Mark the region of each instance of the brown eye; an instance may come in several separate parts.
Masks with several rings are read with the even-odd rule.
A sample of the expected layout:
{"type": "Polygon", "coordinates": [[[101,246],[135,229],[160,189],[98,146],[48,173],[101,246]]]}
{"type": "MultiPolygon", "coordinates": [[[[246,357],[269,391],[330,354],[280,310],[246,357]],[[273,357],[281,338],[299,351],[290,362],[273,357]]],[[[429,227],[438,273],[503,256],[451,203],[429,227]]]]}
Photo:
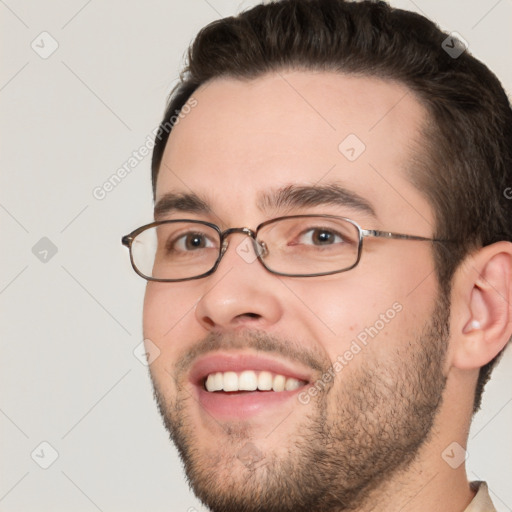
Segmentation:
{"type": "Polygon", "coordinates": [[[191,250],[206,247],[206,240],[203,234],[189,234],[184,237],[184,245],[187,250],[191,250]]]}
{"type": "Polygon", "coordinates": [[[188,232],[190,233],[185,233],[169,241],[168,247],[168,251],[191,252],[203,249],[216,248],[216,243],[203,233],[197,232],[188,232]]]}
{"type": "Polygon", "coordinates": [[[337,243],[341,243],[345,240],[337,233],[331,230],[320,228],[313,228],[303,233],[299,239],[299,243],[309,245],[315,245],[319,246],[324,245],[332,245],[337,243]]]}

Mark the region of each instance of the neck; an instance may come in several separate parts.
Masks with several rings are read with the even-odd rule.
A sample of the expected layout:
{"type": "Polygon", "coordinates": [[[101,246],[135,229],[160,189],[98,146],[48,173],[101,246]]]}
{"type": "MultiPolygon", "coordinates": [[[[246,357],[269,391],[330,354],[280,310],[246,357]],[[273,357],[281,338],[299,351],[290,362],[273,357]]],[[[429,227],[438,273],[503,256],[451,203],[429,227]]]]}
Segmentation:
{"type": "Polygon", "coordinates": [[[370,493],[354,512],[430,512],[434,510],[444,510],[456,512],[462,512],[467,508],[474,497],[475,492],[471,490],[463,464],[458,469],[452,469],[440,456],[442,449],[437,453],[442,464],[446,465],[449,471],[437,464],[425,464],[425,460],[413,462],[406,470],[396,474],[393,478],[385,482],[382,486],[370,493]]]}
{"type": "Polygon", "coordinates": [[[467,478],[464,461],[472,412],[471,403],[464,404],[460,399],[461,393],[459,387],[471,388],[472,382],[461,382],[460,372],[452,371],[449,376],[442,403],[429,437],[425,441],[411,464],[388,478],[380,487],[375,489],[368,494],[355,512],[430,512],[434,510],[447,510],[455,512],[462,512],[467,508],[474,497],[475,493],[471,488],[467,478]]]}

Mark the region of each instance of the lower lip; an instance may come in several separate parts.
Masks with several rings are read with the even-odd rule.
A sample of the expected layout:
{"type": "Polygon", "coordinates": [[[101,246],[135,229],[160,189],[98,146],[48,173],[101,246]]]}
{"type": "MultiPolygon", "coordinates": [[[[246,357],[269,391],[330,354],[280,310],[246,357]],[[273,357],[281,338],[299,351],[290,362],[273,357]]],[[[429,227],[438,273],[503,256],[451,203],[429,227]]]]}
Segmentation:
{"type": "Polygon", "coordinates": [[[281,405],[297,396],[305,387],[301,387],[296,390],[290,391],[275,392],[271,391],[261,392],[257,391],[236,393],[209,392],[198,386],[198,398],[200,403],[209,413],[218,418],[234,419],[241,419],[251,417],[269,410],[281,405]]]}

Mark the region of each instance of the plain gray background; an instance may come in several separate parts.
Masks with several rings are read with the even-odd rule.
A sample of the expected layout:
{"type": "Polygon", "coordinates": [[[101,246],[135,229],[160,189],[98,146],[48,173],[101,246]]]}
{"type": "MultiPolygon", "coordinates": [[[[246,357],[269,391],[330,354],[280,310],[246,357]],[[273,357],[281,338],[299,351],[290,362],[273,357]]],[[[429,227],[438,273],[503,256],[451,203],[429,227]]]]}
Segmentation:
{"type": "MultiPolygon", "coordinates": [[[[146,367],[133,355],[142,340],[141,316],[144,281],[133,273],[120,236],[152,219],[149,155],[100,201],[92,194],[145,143],[162,116],[167,95],[176,79],[188,44],[203,25],[256,3],[222,0],[159,1],[81,0],[38,2],[0,0],[3,61],[0,72],[1,142],[0,218],[2,234],[0,287],[1,330],[0,461],[0,510],[9,512],[50,511],[181,511],[204,510],[186,486],[180,463],[157,414],[146,367]]],[[[498,511],[512,511],[512,350],[510,346],[485,393],[482,411],[476,417],[469,437],[468,478],[487,480],[498,511]]],[[[401,0],[392,5],[421,12],[438,22],[446,30],[458,32],[468,41],[470,50],[500,77],[508,91],[512,91],[512,0],[433,1],[401,0]]]]}

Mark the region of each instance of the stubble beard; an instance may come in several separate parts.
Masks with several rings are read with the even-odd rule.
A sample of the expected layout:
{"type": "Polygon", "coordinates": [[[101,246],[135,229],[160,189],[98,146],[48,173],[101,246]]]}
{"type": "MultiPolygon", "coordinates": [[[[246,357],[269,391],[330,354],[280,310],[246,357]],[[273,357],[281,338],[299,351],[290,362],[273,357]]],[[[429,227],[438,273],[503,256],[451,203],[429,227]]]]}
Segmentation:
{"type": "MultiPolygon", "coordinates": [[[[178,384],[177,396],[164,398],[153,375],[154,395],[165,425],[181,457],[189,484],[198,498],[213,512],[278,512],[351,511],[361,509],[379,487],[395,474],[406,469],[415,458],[421,446],[428,441],[446,382],[443,367],[449,333],[449,301],[440,299],[431,318],[417,339],[402,344],[384,361],[376,361],[367,347],[367,358],[345,378],[346,369],[337,375],[332,386],[307,405],[296,403],[294,412],[282,422],[283,427],[296,420],[296,428],[287,436],[288,448],[277,454],[265,450],[265,434],[255,436],[249,422],[222,424],[224,432],[215,437],[215,447],[208,451],[199,449],[197,426],[187,412],[198,406],[188,391],[178,384]],[[248,451],[250,464],[239,455],[248,451]],[[297,413],[302,415],[298,422],[297,413]]],[[[268,350],[275,345],[271,338],[261,334],[254,337],[249,334],[240,345],[268,350]]],[[[206,341],[223,348],[222,337],[206,341]]],[[[365,357],[365,350],[357,357],[365,357]]]]}

